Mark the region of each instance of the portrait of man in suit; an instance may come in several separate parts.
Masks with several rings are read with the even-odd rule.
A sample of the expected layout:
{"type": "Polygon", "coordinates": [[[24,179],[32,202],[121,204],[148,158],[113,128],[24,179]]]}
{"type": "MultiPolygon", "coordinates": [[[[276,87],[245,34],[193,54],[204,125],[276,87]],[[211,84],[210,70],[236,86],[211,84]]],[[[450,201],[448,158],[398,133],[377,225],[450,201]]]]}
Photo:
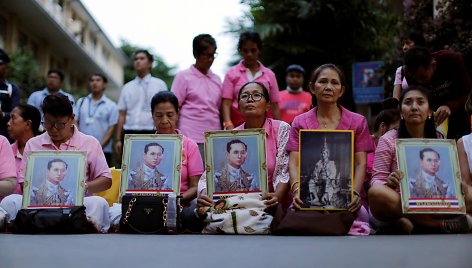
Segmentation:
{"type": "Polygon", "coordinates": [[[163,159],[164,155],[164,147],[160,144],[156,142],[152,142],[144,145],[144,151],[142,157],[142,162],[140,162],[136,168],[130,171],[128,181],[128,189],[133,190],[172,190],[172,180],[173,179],[169,178],[158,169],[159,165],[163,159]]]}
{"type": "Polygon", "coordinates": [[[440,198],[455,197],[453,186],[446,182],[437,175],[441,163],[440,154],[435,150],[431,148],[425,148],[419,151],[419,170],[415,176],[410,179],[410,192],[412,198],[440,198]]]}
{"type": "Polygon", "coordinates": [[[32,188],[30,205],[42,205],[46,206],[63,205],[73,205],[74,203],[73,196],[70,190],[64,187],[61,183],[64,179],[67,173],[68,164],[64,160],[60,159],[54,159],[48,162],[46,172],[45,171],[46,178],[36,187],[32,188]]]}
{"type": "Polygon", "coordinates": [[[247,144],[240,140],[236,139],[229,141],[226,145],[226,162],[222,169],[215,172],[215,177],[214,179],[216,192],[231,192],[246,191],[259,190],[259,184],[257,180],[255,180],[253,175],[246,171],[242,167],[246,160],[248,151],[247,144]]]}

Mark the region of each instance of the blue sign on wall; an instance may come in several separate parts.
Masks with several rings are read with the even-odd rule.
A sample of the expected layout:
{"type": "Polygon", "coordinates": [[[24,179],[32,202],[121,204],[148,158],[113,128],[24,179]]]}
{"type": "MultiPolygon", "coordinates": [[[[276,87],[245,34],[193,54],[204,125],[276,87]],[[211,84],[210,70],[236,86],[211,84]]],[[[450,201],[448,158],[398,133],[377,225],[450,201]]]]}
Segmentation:
{"type": "Polygon", "coordinates": [[[367,62],[355,63],[353,66],[353,89],[354,101],[356,104],[377,103],[384,101],[384,88],[383,73],[382,68],[384,64],[382,61],[377,61],[375,62],[367,62]]]}

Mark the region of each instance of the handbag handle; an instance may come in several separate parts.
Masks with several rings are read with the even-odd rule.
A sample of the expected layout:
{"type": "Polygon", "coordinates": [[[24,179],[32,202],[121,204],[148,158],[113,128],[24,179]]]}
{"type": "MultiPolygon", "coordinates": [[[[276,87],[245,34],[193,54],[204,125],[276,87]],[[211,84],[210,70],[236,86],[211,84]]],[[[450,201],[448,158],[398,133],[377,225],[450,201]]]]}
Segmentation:
{"type": "Polygon", "coordinates": [[[125,214],[125,218],[123,220],[128,226],[136,232],[138,233],[145,234],[152,234],[157,233],[163,230],[166,226],[167,217],[166,213],[167,209],[167,199],[163,198],[162,202],[164,206],[163,221],[163,227],[152,231],[146,232],[144,232],[138,229],[131,224],[128,220],[128,219],[131,214],[132,208],[135,202],[136,202],[136,198],[135,197],[130,200],[128,208],[125,214]]]}

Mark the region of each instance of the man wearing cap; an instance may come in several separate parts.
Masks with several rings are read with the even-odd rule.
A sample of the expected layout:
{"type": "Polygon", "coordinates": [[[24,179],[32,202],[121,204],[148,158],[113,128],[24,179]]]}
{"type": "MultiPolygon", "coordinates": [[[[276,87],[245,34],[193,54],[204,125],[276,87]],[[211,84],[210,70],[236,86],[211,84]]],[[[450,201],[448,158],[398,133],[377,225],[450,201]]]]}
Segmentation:
{"type": "Polygon", "coordinates": [[[8,69],[8,64],[10,60],[9,56],[0,47],[0,134],[8,138],[7,129],[7,124],[9,120],[10,116],[10,112],[19,104],[20,100],[20,89],[14,84],[6,80],[6,76],[8,69]]]}
{"type": "Polygon", "coordinates": [[[286,80],[287,86],[286,90],[280,92],[279,111],[280,109],[281,120],[282,120],[290,124],[297,115],[304,113],[310,110],[312,103],[312,97],[310,93],[303,91],[304,75],[304,69],[301,65],[293,64],[287,67],[286,76],[286,80]]]}

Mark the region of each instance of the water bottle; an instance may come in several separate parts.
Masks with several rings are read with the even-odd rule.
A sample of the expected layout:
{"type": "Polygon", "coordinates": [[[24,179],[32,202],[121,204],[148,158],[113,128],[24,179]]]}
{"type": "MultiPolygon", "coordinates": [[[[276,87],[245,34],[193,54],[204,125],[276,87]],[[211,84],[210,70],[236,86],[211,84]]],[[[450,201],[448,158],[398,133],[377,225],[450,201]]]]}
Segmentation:
{"type": "Polygon", "coordinates": [[[177,211],[176,194],[172,192],[168,194],[167,213],[167,232],[170,234],[176,234],[177,232],[177,211]]]}

